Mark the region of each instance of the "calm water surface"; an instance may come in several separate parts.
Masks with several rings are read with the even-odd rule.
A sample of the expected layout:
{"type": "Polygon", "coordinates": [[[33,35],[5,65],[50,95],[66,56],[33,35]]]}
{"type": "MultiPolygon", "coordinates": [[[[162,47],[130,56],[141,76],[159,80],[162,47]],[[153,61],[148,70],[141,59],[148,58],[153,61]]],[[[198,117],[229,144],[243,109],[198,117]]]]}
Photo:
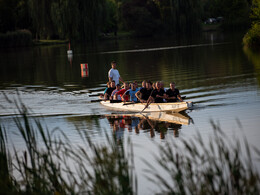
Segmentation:
{"type": "Polygon", "coordinates": [[[228,136],[242,139],[245,134],[250,144],[260,148],[260,92],[260,55],[242,48],[241,42],[242,34],[205,33],[199,36],[184,39],[180,38],[150,39],[107,41],[99,43],[97,47],[92,47],[86,44],[78,45],[72,45],[74,56],[67,56],[67,45],[0,50],[0,122],[5,126],[12,141],[18,147],[22,146],[22,139],[14,133],[15,127],[12,116],[18,112],[14,102],[19,98],[32,110],[34,116],[44,116],[44,122],[49,129],[59,127],[75,142],[80,141],[75,129],[77,128],[88,131],[93,140],[100,142],[105,141],[105,132],[114,132],[118,139],[124,140],[130,136],[135,147],[136,169],[138,175],[139,189],[140,194],[147,194],[158,191],[159,187],[151,184],[144,176],[143,170],[145,166],[140,157],[153,160],[152,153],[156,153],[157,149],[153,142],[163,144],[166,139],[193,138],[198,130],[206,141],[212,134],[211,119],[219,123],[228,136]],[[170,82],[174,80],[181,94],[187,96],[186,100],[195,102],[194,108],[178,115],[170,114],[174,120],[157,122],[153,120],[148,121],[143,118],[123,114],[125,113],[108,110],[97,103],[93,103],[89,101],[96,99],[93,95],[104,92],[107,75],[112,60],[117,61],[121,76],[127,81],[135,80],[140,82],[144,79],[154,81],[163,80],[167,88],[170,82]],[[88,63],[88,77],[82,77],[80,64],[88,63]]]}

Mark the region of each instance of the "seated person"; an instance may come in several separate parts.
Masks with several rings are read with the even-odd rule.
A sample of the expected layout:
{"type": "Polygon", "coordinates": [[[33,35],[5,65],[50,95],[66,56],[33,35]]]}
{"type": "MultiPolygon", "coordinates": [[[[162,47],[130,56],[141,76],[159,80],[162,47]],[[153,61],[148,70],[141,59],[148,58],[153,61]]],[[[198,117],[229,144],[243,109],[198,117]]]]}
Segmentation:
{"type": "Polygon", "coordinates": [[[116,88],[115,87],[115,81],[111,81],[113,82],[110,82],[110,87],[107,89],[105,94],[104,97],[105,100],[109,100],[112,93],[116,88]]]}
{"type": "Polygon", "coordinates": [[[152,83],[151,81],[147,81],[146,83],[146,87],[145,88],[141,88],[136,94],[137,99],[142,103],[146,103],[151,94],[152,90],[153,90],[152,87],[152,83]]]}
{"type": "Polygon", "coordinates": [[[131,83],[131,89],[128,90],[124,93],[123,98],[124,99],[126,95],[129,95],[130,97],[130,101],[133,102],[138,102],[138,100],[136,96],[134,95],[138,92],[136,91],[140,91],[136,88],[136,84],[135,83],[131,83]]]}
{"type": "Polygon", "coordinates": [[[155,91],[156,87],[156,83],[155,81],[152,85],[152,87],[155,91]]]}
{"type": "Polygon", "coordinates": [[[164,90],[162,89],[161,88],[161,84],[160,82],[156,82],[156,89],[154,90],[153,91],[148,101],[149,102],[161,103],[165,102],[162,100],[166,98],[166,94],[164,90]]]}
{"type": "Polygon", "coordinates": [[[110,86],[110,82],[107,82],[107,86],[103,93],[104,94],[100,94],[100,98],[103,98],[107,90],[110,86]]]}
{"type": "Polygon", "coordinates": [[[138,90],[140,90],[139,86],[138,88],[138,83],[139,82],[135,81],[132,83],[135,84],[135,88],[138,90]]]}
{"type": "Polygon", "coordinates": [[[164,86],[164,82],[162,81],[160,81],[161,89],[163,89],[165,92],[164,86]]]}
{"type": "Polygon", "coordinates": [[[121,90],[121,85],[119,84],[116,85],[116,89],[111,94],[110,98],[112,100],[114,99],[114,100],[121,100],[121,98],[120,95],[118,95],[119,96],[119,99],[118,99],[118,97],[116,97],[117,95],[116,95],[116,92],[120,91],[121,90]],[[114,97],[115,96],[115,97],[114,97]]]}
{"type": "Polygon", "coordinates": [[[142,85],[141,89],[144,88],[146,88],[146,83],[147,81],[145,79],[142,83],[142,85]]]}
{"type": "Polygon", "coordinates": [[[128,95],[127,95],[123,98],[124,93],[128,90],[129,90],[129,83],[125,82],[124,84],[124,88],[115,93],[115,98],[117,98],[116,100],[119,100],[119,99],[118,99],[120,95],[120,100],[122,100],[123,101],[128,101],[129,99],[128,95]]]}
{"type": "Polygon", "coordinates": [[[105,94],[108,88],[110,87],[111,83],[112,82],[107,82],[107,86],[106,89],[105,89],[103,94],[105,94]]]}
{"type": "Polygon", "coordinates": [[[178,98],[181,102],[183,101],[181,97],[178,89],[176,88],[175,87],[175,83],[173,82],[170,83],[170,87],[166,92],[166,98],[164,98],[168,101],[166,102],[177,102],[178,98]]]}

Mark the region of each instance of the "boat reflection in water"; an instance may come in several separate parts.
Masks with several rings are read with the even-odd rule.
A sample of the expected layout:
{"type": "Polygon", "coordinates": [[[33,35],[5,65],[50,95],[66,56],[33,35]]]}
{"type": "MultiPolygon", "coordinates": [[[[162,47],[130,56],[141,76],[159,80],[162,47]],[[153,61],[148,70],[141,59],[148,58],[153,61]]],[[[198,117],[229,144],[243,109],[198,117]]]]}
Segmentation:
{"type": "Polygon", "coordinates": [[[177,137],[179,136],[179,129],[181,129],[182,125],[189,125],[192,120],[186,113],[159,112],[152,112],[148,113],[139,114],[141,113],[133,114],[116,114],[106,115],[111,127],[117,138],[119,141],[123,135],[125,130],[128,130],[130,132],[135,131],[136,135],[140,133],[140,130],[144,130],[145,132],[149,133],[151,137],[155,137],[156,132],[160,134],[160,138],[163,139],[165,138],[165,133],[169,130],[173,130],[174,136],[177,137]]]}

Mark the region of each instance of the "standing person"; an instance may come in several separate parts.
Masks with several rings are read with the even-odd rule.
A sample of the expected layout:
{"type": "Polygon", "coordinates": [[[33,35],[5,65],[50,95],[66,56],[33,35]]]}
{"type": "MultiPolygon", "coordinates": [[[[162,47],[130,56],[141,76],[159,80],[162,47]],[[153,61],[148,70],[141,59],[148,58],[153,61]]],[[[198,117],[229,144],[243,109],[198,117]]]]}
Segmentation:
{"type": "Polygon", "coordinates": [[[116,85],[119,84],[119,80],[122,82],[124,82],[122,78],[122,76],[121,78],[119,72],[116,68],[116,63],[117,62],[113,61],[111,63],[111,68],[108,73],[108,77],[110,82],[113,80],[114,80],[116,85]]]}
{"type": "Polygon", "coordinates": [[[178,98],[181,102],[183,101],[180,94],[178,89],[176,87],[175,89],[175,84],[176,83],[172,82],[170,84],[170,90],[169,88],[166,92],[166,98],[164,98],[168,101],[166,102],[176,102],[178,98]]]}

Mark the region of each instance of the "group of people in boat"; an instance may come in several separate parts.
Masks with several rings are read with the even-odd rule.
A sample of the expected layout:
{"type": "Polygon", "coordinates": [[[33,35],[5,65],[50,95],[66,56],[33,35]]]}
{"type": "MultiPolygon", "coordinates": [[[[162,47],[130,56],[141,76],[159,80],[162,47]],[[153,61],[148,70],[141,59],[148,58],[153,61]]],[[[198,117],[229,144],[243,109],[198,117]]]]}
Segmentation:
{"type": "Polygon", "coordinates": [[[166,90],[164,88],[164,84],[161,80],[154,83],[144,80],[141,87],[138,87],[138,83],[136,81],[129,83],[124,81],[116,68],[116,62],[112,61],[111,64],[112,68],[108,71],[109,82],[107,82],[107,86],[102,97],[105,100],[111,100],[127,102],[130,101],[130,102],[153,103],[153,102],[158,103],[170,102],[183,101],[180,94],[178,89],[175,87],[175,83],[173,82],[170,83],[170,88],[166,90]],[[122,88],[119,81],[123,82],[122,88]]]}

